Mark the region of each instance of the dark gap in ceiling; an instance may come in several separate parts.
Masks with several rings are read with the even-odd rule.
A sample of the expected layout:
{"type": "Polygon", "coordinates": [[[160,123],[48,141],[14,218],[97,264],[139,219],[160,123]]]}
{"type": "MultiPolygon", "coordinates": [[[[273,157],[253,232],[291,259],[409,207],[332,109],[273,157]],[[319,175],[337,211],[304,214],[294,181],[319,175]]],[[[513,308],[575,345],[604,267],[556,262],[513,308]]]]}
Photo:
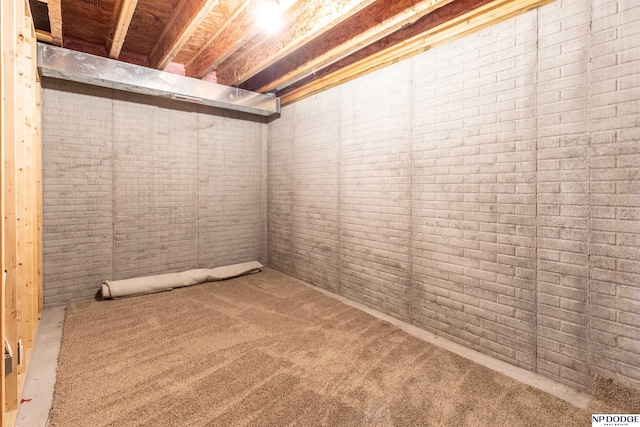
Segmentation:
{"type": "Polygon", "coordinates": [[[30,6],[35,28],[42,31],[51,32],[50,24],[49,19],[49,14],[48,5],[38,0],[30,0],[30,6]]]}

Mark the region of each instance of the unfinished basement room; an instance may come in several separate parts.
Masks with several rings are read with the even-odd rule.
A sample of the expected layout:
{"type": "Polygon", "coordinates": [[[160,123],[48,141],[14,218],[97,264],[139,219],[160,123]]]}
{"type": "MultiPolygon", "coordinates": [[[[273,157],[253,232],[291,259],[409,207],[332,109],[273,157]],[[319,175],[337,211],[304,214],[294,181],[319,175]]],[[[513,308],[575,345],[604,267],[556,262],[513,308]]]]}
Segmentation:
{"type": "Polygon", "coordinates": [[[545,426],[640,427],[640,0],[0,0],[1,263],[3,273],[0,312],[4,367],[1,371],[0,427],[408,426],[517,427],[545,426]]]}

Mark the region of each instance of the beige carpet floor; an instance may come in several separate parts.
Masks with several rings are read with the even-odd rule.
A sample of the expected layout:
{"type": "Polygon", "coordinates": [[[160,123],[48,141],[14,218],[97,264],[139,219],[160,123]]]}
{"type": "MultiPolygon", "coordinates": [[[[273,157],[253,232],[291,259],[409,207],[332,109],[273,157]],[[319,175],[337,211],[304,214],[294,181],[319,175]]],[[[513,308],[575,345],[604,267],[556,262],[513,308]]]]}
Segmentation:
{"type": "Polygon", "coordinates": [[[50,416],[51,426],[289,426],[349,426],[591,426],[590,413],[628,413],[632,408],[619,406],[615,395],[594,401],[584,410],[409,335],[395,327],[314,290],[285,275],[268,269],[258,274],[156,294],[109,301],[86,301],[70,304],[66,314],[53,405],[50,416]]]}

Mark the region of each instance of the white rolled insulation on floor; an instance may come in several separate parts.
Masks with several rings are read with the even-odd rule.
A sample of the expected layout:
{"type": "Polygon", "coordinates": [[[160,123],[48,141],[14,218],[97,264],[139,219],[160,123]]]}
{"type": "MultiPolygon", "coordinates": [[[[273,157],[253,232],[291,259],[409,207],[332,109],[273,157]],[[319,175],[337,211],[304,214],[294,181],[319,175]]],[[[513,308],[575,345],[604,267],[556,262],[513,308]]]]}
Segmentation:
{"type": "Polygon", "coordinates": [[[102,297],[105,299],[117,298],[125,296],[139,295],[158,292],[180,287],[190,286],[206,282],[223,280],[247,274],[259,272],[263,267],[262,263],[255,261],[219,267],[212,269],[195,269],[182,272],[141,277],[129,279],[113,281],[105,281],[102,287],[102,297]]]}

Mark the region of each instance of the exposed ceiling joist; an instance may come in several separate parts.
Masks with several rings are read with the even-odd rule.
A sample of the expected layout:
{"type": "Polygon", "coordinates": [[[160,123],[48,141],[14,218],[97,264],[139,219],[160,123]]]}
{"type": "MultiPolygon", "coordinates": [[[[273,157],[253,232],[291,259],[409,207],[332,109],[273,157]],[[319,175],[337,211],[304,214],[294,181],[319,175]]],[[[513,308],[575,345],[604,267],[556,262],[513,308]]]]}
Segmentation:
{"type": "Polygon", "coordinates": [[[351,20],[345,23],[345,28],[336,28],[337,34],[327,37],[320,37],[309,43],[306,48],[281,61],[278,68],[280,75],[276,76],[271,73],[263,78],[255,91],[265,92],[287,86],[316,71],[351,54],[364,47],[416,21],[426,15],[455,0],[389,0],[376,2],[351,20]]]}
{"type": "Polygon", "coordinates": [[[392,64],[430,49],[436,46],[471,33],[543,5],[549,3],[554,0],[495,0],[442,23],[392,46],[382,48],[376,53],[368,56],[351,64],[331,70],[324,75],[281,95],[281,102],[283,106],[305,98],[373,71],[392,64]]]}
{"type": "Polygon", "coordinates": [[[149,65],[153,68],[160,69],[164,69],[178,53],[197,29],[202,23],[220,0],[199,0],[195,1],[187,0],[182,0],[179,6],[164,30],[158,41],[150,52],[149,59],[149,65]]]}
{"type": "MultiPolygon", "coordinates": [[[[48,5],[48,13],[49,17],[50,29],[49,35],[51,36],[51,40],[46,41],[50,43],[62,47],[63,43],[62,15],[61,0],[38,0],[48,5]]],[[[41,34],[40,37],[44,37],[44,34],[41,34]]]]}
{"type": "Polygon", "coordinates": [[[245,0],[224,23],[216,34],[211,37],[209,42],[205,45],[185,64],[186,74],[192,77],[201,78],[213,70],[221,63],[238,50],[248,39],[252,38],[260,31],[255,21],[254,7],[256,6],[259,0],[245,0]]]}
{"type": "Polygon", "coordinates": [[[34,22],[39,22],[37,36],[39,40],[53,44],[63,44],[61,6],[65,14],[65,41],[68,46],[79,51],[164,70],[171,61],[179,64],[173,70],[191,77],[202,78],[215,69],[218,83],[259,92],[275,92],[289,103],[433,47],[452,39],[492,24],[553,0],[30,0],[32,4],[47,3],[49,7],[35,7],[34,22]],[[272,1],[285,11],[284,28],[275,36],[261,30],[260,17],[269,15],[264,1],[272,1]]]}
{"type": "Polygon", "coordinates": [[[35,30],[37,41],[46,43],[53,44],[53,38],[50,32],[45,31],[41,30],[35,30]]]}
{"type": "Polygon", "coordinates": [[[109,58],[118,59],[128,31],[138,0],[117,0],[111,24],[110,37],[108,37],[106,46],[109,58]]]}
{"type": "Polygon", "coordinates": [[[298,49],[319,35],[330,30],[375,2],[375,0],[316,0],[304,2],[295,17],[291,17],[287,28],[282,31],[280,37],[275,39],[269,38],[255,45],[240,56],[217,70],[218,81],[223,84],[235,86],[239,84],[298,49]]]}

